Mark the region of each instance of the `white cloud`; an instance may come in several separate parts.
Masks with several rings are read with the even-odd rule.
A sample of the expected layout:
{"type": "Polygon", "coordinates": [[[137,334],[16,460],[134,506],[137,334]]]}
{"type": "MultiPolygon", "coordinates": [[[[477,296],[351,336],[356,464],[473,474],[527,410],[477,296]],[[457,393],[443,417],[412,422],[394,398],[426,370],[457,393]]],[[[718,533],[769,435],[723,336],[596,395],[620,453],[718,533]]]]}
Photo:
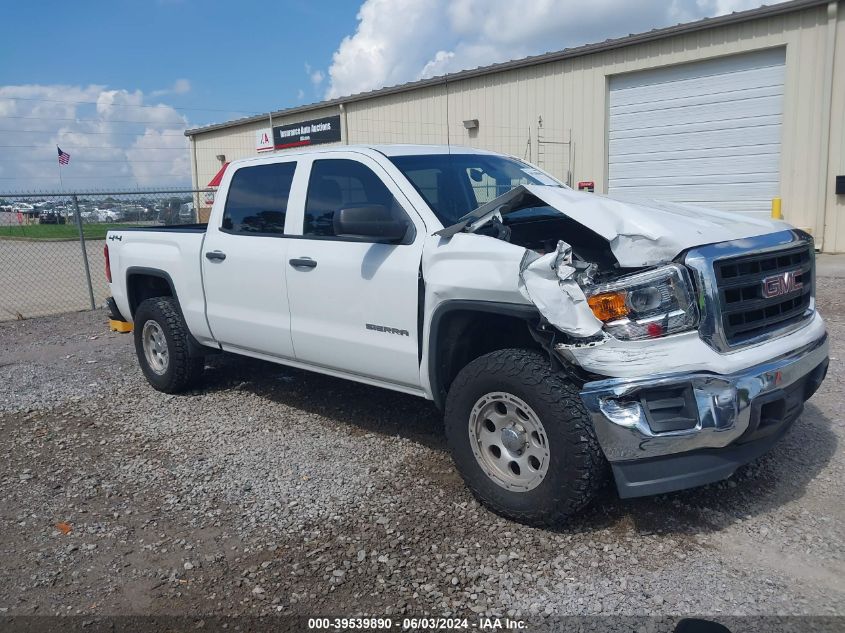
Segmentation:
{"type": "Polygon", "coordinates": [[[403,82],[415,78],[437,50],[444,50],[455,37],[447,20],[448,0],[366,0],[359,10],[358,17],[359,23],[355,33],[342,39],[328,72],[329,80],[326,97],[330,98],[403,82]]]}
{"type": "Polygon", "coordinates": [[[313,87],[316,92],[320,87],[325,79],[325,74],[322,70],[318,69],[314,69],[307,61],[304,65],[306,75],[308,75],[309,80],[313,87]]]}
{"type": "Polygon", "coordinates": [[[183,182],[190,185],[190,160],[185,137],[180,138],[166,130],[151,128],[147,128],[141,136],[136,137],[131,147],[126,152],[132,157],[129,164],[134,178],[139,184],[156,186],[159,182],[183,182]],[[177,151],[183,148],[187,151],[177,151]]]}
{"type": "Polygon", "coordinates": [[[298,89],[297,94],[297,99],[298,101],[302,101],[304,99],[305,95],[305,94],[304,90],[300,89],[298,89]]]}
{"type": "Polygon", "coordinates": [[[58,188],[59,184],[56,145],[71,155],[70,165],[61,168],[65,189],[123,188],[190,185],[189,145],[183,133],[189,122],[184,116],[167,104],[151,102],[140,90],[109,89],[99,85],[80,86],[60,85],[0,85],[0,140],[2,159],[0,163],[0,191],[42,190],[58,188]]]}
{"type": "Polygon", "coordinates": [[[192,87],[190,81],[187,79],[182,78],[175,81],[172,89],[175,94],[184,94],[190,92],[192,87]]]}
{"type": "MultiPolygon", "coordinates": [[[[756,7],[762,5],[764,0],[671,0],[664,2],[649,0],[536,0],[529,5],[509,0],[366,0],[359,10],[357,30],[340,42],[327,73],[329,81],[325,93],[327,99],[437,75],[603,40],[670,25],[756,7]]],[[[310,76],[313,70],[307,65],[306,71],[310,76]]]]}
{"type": "Polygon", "coordinates": [[[315,88],[319,87],[325,79],[325,75],[323,71],[320,70],[316,70],[309,74],[310,81],[315,88]]]}
{"type": "Polygon", "coordinates": [[[177,79],[170,88],[163,89],[152,91],[149,95],[155,97],[173,94],[178,95],[185,94],[191,91],[192,88],[191,83],[188,79],[181,78],[183,79],[177,79]]]}

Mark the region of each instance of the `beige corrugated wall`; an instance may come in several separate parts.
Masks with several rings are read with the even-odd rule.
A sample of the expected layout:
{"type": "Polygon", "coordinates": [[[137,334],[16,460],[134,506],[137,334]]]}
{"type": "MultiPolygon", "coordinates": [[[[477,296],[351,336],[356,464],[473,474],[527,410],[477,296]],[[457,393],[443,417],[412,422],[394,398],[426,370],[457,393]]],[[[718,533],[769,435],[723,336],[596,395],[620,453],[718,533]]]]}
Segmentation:
{"type": "Polygon", "coordinates": [[[845,252],[845,195],[835,196],[835,179],[837,175],[845,176],[845,9],[840,1],[836,27],[837,32],[833,73],[834,78],[831,105],[829,160],[829,167],[826,183],[826,189],[825,242],[824,247],[826,252],[845,252]]]}
{"type": "MultiPolygon", "coordinates": [[[[833,195],[833,176],[845,173],[845,123],[845,37],[841,5],[830,29],[827,5],[792,13],[733,24],[567,60],[495,73],[346,104],[346,139],[352,143],[449,143],[483,148],[512,154],[533,161],[562,179],[595,181],[597,191],[607,191],[607,102],[609,77],[617,74],[775,47],[786,47],[785,99],[781,159],[781,194],[785,219],[812,232],[826,251],[845,251],[845,199],[833,195]],[[831,67],[833,82],[827,107],[823,96],[831,67]],[[477,130],[465,130],[463,120],[478,119],[477,130]],[[838,32],[837,47],[831,49],[832,34],[838,32]],[[835,65],[826,62],[835,49],[835,65]]],[[[255,154],[255,131],[268,125],[266,121],[197,135],[197,182],[204,185],[220,167],[214,160],[215,153],[225,153],[228,159],[255,154]]],[[[280,124],[338,113],[323,107],[274,124],[280,124]]]]}

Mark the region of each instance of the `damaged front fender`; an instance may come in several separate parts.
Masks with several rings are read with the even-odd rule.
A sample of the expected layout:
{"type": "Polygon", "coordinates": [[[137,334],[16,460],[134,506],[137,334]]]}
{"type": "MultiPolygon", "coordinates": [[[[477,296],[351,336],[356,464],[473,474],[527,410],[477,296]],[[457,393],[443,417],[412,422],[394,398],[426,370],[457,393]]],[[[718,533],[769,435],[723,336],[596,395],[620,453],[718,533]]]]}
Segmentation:
{"type": "Polygon", "coordinates": [[[577,272],[563,251],[569,247],[562,243],[558,251],[541,256],[534,252],[490,237],[456,234],[453,239],[431,238],[427,246],[422,269],[426,292],[425,304],[433,310],[443,302],[456,299],[534,305],[545,319],[560,331],[577,338],[594,336],[600,332],[602,324],[593,316],[583,292],[576,281],[577,272]]]}
{"type": "Polygon", "coordinates": [[[519,292],[535,305],[548,322],[560,330],[575,337],[590,337],[600,334],[603,324],[594,316],[587,303],[586,296],[575,279],[576,270],[571,264],[571,246],[559,241],[557,250],[542,256],[533,251],[526,250],[520,263],[519,280],[519,292]]]}

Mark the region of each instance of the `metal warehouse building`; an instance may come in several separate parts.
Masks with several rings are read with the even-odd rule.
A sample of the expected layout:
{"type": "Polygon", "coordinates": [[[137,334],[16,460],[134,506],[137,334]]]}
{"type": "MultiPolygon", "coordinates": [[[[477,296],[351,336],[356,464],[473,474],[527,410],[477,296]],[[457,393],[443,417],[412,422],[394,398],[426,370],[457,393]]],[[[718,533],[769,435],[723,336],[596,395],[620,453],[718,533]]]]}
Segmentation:
{"type": "Polygon", "coordinates": [[[583,181],[594,181],[596,192],[681,201],[768,217],[774,198],[781,198],[784,219],[814,234],[818,247],[827,252],[845,252],[845,12],[838,1],[795,0],[776,5],[470,70],[220,124],[189,130],[194,186],[203,187],[219,173],[222,162],[270,151],[294,151],[297,147],[321,143],[406,143],[467,145],[507,153],[528,160],[574,186],[583,181]]]}

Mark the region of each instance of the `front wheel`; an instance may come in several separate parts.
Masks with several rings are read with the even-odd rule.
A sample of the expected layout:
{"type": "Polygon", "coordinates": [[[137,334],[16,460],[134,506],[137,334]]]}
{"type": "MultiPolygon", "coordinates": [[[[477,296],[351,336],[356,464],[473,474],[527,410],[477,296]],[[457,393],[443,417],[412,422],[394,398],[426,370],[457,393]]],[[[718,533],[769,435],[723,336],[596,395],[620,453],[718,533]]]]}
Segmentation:
{"type": "Polygon", "coordinates": [[[445,424],[448,442],[456,466],[470,490],[483,503],[494,511],[508,518],[532,525],[547,525],[561,522],[587,505],[594,497],[606,474],[606,463],[597,442],[589,415],[583,406],[577,389],[560,374],[553,371],[547,358],[535,351],[520,349],[505,349],[479,357],[464,367],[452,383],[446,402],[445,424]]]}
{"type": "Polygon", "coordinates": [[[195,386],[199,381],[203,372],[204,358],[192,355],[189,350],[189,333],[175,299],[171,297],[157,297],[143,301],[136,310],[134,317],[134,339],[137,357],[142,370],[147,380],[155,389],[168,393],[177,393],[195,386]]]}

